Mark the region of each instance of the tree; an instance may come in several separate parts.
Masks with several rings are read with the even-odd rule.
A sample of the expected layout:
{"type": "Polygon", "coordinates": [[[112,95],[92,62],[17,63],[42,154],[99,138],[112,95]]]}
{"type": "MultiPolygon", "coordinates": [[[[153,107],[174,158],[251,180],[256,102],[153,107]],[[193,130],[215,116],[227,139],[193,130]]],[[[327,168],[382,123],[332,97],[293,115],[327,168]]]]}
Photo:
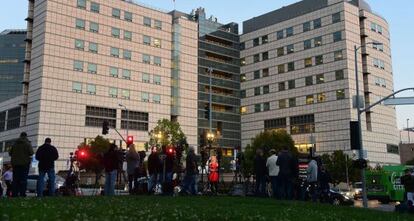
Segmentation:
{"type": "Polygon", "coordinates": [[[242,173],[246,176],[250,176],[253,172],[253,164],[255,155],[257,149],[262,149],[266,158],[269,154],[269,151],[272,149],[276,150],[276,152],[280,152],[286,146],[290,151],[296,155],[298,152],[294,144],[294,142],[290,134],[285,130],[273,130],[271,131],[266,131],[262,132],[252,139],[251,144],[247,145],[243,153],[244,160],[242,162],[242,173]]]}
{"type": "Polygon", "coordinates": [[[178,146],[179,145],[183,146],[187,146],[186,136],[185,135],[181,129],[181,127],[179,123],[174,121],[171,121],[167,119],[163,119],[158,121],[156,127],[149,132],[150,140],[145,144],[146,150],[150,147],[158,146],[158,144],[160,144],[162,148],[163,147],[170,145],[178,146]]]}
{"type": "Polygon", "coordinates": [[[331,154],[325,154],[321,156],[322,162],[326,169],[327,169],[331,176],[333,183],[347,182],[346,175],[346,171],[348,167],[348,173],[349,179],[351,182],[355,182],[360,181],[360,170],[359,170],[352,166],[352,161],[348,156],[348,159],[346,154],[341,150],[337,151],[335,151],[331,154]]]}

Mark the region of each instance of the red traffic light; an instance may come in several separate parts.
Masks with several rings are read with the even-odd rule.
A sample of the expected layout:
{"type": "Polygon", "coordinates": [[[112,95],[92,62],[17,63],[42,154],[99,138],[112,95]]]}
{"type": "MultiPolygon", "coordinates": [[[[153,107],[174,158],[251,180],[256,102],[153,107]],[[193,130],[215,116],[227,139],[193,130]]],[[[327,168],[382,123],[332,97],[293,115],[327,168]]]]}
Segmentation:
{"type": "Polygon", "coordinates": [[[134,142],[134,137],[132,136],[127,136],[127,146],[129,146],[133,144],[134,142]]]}
{"type": "Polygon", "coordinates": [[[169,146],[168,148],[167,146],[166,153],[170,155],[173,154],[174,154],[175,151],[173,147],[169,146]]]}
{"type": "Polygon", "coordinates": [[[75,153],[76,158],[79,160],[80,160],[84,159],[88,157],[88,154],[86,150],[82,149],[81,150],[77,150],[75,153]]]}

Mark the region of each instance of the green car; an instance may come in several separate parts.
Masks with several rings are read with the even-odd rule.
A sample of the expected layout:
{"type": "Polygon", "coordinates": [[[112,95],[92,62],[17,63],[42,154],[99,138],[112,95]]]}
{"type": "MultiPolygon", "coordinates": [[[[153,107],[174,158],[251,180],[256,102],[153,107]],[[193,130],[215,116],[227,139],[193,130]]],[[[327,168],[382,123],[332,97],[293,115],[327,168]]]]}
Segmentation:
{"type": "Polygon", "coordinates": [[[384,204],[388,203],[392,201],[404,201],[404,195],[405,191],[400,179],[404,174],[404,170],[410,167],[405,166],[401,165],[399,166],[385,166],[380,170],[367,170],[366,175],[367,195],[368,199],[373,200],[377,200],[384,204]]]}

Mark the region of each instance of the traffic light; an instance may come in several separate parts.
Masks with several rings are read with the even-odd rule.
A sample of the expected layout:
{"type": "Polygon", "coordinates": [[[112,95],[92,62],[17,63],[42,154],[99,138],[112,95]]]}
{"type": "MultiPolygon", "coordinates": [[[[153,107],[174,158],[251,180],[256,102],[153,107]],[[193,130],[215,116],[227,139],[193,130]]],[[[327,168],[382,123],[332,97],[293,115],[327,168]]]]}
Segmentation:
{"type": "Polygon", "coordinates": [[[359,122],[357,121],[351,121],[350,123],[350,127],[351,145],[351,150],[360,150],[361,148],[360,139],[359,126],[359,122]]]}
{"type": "Polygon", "coordinates": [[[360,169],[366,169],[368,167],[368,163],[367,160],[363,159],[356,159],[358,160],[354,160],[353,163],[353,167],[360,169]]]}
{"type": "Polygon", "coordinates": [[[75,150],[75,154],[76,160],[80,161],[85,159],[88,158],[88,153],[85,149],[81,149],[76,151],[75,150]]]}
{"type": "Polygon", "coordinates": [[[109,130],[109,122],[105,120],[106,121],[103,121],[102,129],[102,133],[103,135],[107,135],[109,130]]]}
{"type": "Polygon", "coordinates": [[[173,155],[175,151],[173,146],[168,146],[166,149],[166,154],[169,155],[173,155]]]}
{"type": "Polygon", "coordinates": [[[127,136],[127,141],[126,142],[127,146],[129,146],[133,144],[134,143],[134,139],[133,136],[127,136]]]}
{"type": "Polygon", "coordinates": [[[209,120],[210,118],[210,108],[209,104],[205,104],[204,113],[204,118],[209,120]]]}

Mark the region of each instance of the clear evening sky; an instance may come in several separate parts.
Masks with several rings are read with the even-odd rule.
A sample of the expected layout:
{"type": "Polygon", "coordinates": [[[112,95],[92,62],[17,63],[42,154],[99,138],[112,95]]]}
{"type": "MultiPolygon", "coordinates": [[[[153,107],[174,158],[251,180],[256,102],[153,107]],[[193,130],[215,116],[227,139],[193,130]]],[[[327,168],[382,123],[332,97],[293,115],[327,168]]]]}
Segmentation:
{"type": "MultiPolygon", "coordinates": [[[[373,10],[386,18],[390,25],[391,33],[393,67],[395,90],[410,87],[414,87],[414,77],[410,74],[414,74],[411,65],[414,65],[412,54],[414,51],[414,44],[411,39],[414,39],[414,31],[412,22],[414,21],[414,14],[412,10],[414,7],[414,0],[366,0],[370,4],[373,10]]],[[[208,16],[213,15],[218,18],[220,23],[236,22],[240,24],[245,20],[296,2],[299,0],[198,0],[176,0],[175,6],[172,0],[142,0],[139,2],[169,11],[175,9],[189,13],[193,9],[200,7],[204,7],[208,16]]],[[[27,28],[24,19],[26,17],[28,0],[2,0],[2,7],[0,7],[0,30],[17,28],[18,29],[27,28]]],[[[397,122],[399,128],[406,127],[407,119],[410,119],[410,127],[414,127],[414,105],[397,107],[397,122]]],[[[404,96],[414,96],[414,92],[409,92],[404,96]]]]}

